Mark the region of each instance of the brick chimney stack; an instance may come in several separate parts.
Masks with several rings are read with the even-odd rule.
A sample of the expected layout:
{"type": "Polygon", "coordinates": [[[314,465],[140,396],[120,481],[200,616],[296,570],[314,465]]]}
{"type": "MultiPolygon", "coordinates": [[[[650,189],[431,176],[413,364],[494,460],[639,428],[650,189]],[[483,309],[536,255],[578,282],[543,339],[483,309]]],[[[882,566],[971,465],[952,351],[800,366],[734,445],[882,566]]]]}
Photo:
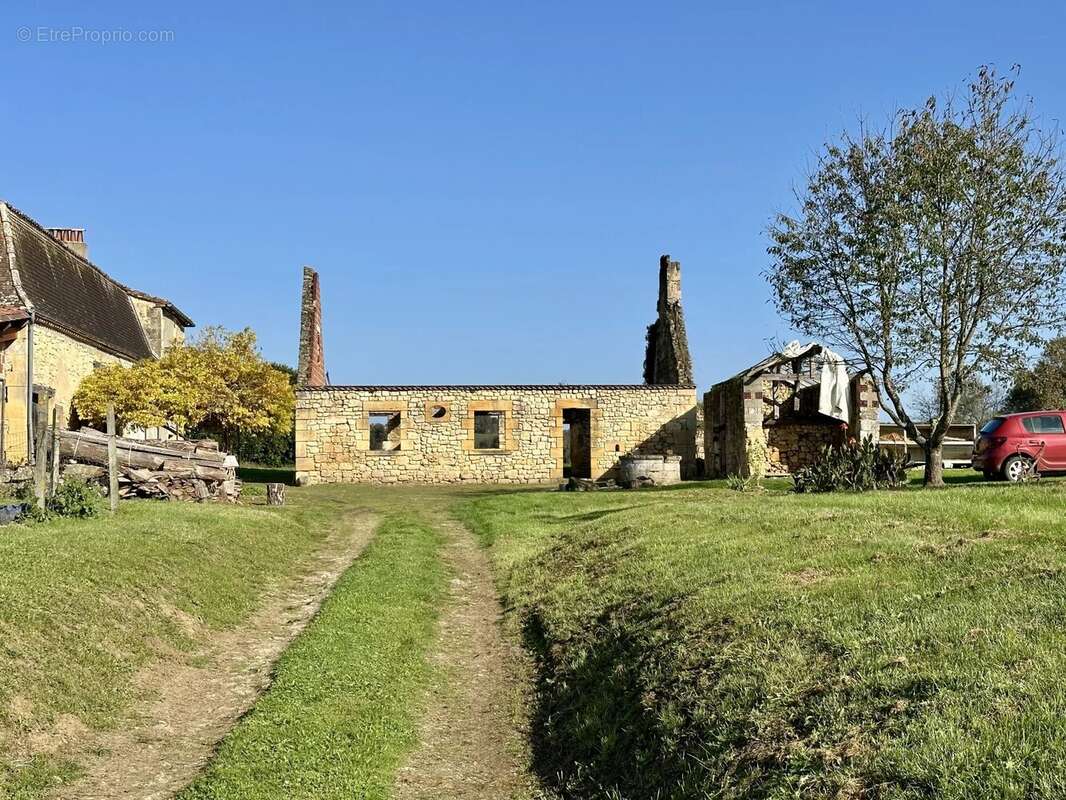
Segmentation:
{"type": "Polygon", "coordinates": [[[329,381],[325,368],[322,331],[322,309],[318,274],[312,267],[304,266],[303,271],[300,338],[299,342],[297,382],[299,386],[318,387],[328,385],[329,381]]]}
{"type": "Polygon", "coordinates": [[[80,256],[87,259],[88,255],[88,250],[84,235],[84,229],[80,228],[51,228],[47,230],[54,238],[70,250],[80,256]]]}

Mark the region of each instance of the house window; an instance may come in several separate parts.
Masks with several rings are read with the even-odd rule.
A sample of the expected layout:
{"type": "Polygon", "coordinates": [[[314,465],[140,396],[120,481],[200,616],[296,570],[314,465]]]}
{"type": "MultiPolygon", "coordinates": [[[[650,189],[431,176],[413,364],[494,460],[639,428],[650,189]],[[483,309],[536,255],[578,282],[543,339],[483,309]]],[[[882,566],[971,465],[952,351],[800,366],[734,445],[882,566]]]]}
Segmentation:
{"type": "Polygon", "coordinates": [[[371,451],[400,451],[400,432],[401,416],[400,412],[387,412],[371,412],[368,417],[369,425],[369,442],[371,451]]]}
{"type": "Polygon", "coordinates": [[[505,413],[501,411],[474,411],[474,448],[480,450],[501,449],[501,442],[504,438],[505,432],[505,413]]]}

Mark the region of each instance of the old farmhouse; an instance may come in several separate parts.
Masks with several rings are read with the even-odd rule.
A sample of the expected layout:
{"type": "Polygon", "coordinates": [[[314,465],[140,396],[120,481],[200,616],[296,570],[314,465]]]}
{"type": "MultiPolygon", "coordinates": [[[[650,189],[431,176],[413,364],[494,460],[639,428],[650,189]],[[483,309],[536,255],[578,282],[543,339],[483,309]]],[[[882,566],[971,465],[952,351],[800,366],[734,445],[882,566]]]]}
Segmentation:
{"type": "Polygon", "coordinates": [[[641,455],[679,463],[681,475],[698,474],[703,443],[698,434],[697,398],[682,311],[679,263],[664,255],[660,262],[657,319],[648,329],[643,384],[623,385],[378,386],[332,386],[326,380],[321,333],[321,307],[318,276],[305,268],[296,417],[296,470],[298,482],[453,483],[543,483],[568,476],[602,479],[617,476],[622,458],[641,455]]]}
{"type": "Polygon", "coordinates": [[[71,400],[81,380],[99,365],[117,363],[127,365],[141,359],[160,356],[172,343],[184,341],[184,331],[194,323],[169,301],[124,286],[88,260],[83,230],[74,228],[46,229],[6,202],[0,202],[0,398],[0,456],[6,465],[31,461],[35,431],[42,429],[55,408],[61,426],[71,423],[71,400]]]}

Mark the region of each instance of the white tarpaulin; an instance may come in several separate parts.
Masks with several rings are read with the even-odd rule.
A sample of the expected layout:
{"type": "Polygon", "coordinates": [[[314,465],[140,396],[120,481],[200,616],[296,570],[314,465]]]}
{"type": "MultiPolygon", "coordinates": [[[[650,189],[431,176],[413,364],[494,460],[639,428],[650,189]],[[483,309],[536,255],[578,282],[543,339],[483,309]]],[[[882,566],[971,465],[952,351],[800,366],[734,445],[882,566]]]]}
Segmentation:
{"type": "Polygon", "coordinates": [[[849,377],[843,357],[824,347],[822,351],[823,362],[822,366],[819,405],[819,413],[847,422],[850,420],[848,395],[849,391],[849,377]]]}

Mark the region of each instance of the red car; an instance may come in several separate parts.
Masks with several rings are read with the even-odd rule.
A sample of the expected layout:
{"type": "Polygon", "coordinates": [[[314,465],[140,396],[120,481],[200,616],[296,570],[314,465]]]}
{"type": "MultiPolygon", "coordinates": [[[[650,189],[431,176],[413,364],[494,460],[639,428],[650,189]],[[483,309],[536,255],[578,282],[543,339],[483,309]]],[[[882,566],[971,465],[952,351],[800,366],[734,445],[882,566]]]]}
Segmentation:
{"type": "Polygon", "coordinates": [[[1002,477],[1009,481],[1017,481],[1023,477],[1030,466],[1035,464],[1041,472],[1066,471],[1066,411],[1041,411],[1005,415],[994,418],[981,428],[972,461],[973,468],[984,473],[987,478],[1002,477]]]}

